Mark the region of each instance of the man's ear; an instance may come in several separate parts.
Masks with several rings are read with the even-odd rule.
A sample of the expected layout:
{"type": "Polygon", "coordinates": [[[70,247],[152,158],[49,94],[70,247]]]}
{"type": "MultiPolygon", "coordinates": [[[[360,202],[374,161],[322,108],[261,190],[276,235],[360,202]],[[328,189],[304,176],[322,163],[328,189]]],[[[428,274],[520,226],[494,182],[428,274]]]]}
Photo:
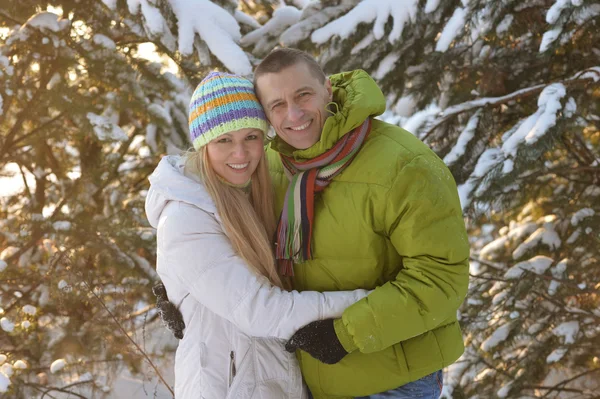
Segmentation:
{"type": "Polygon", "coordinates": [[[328,100],[329,102],[333,101],[333,95],[332,86],[331,82],[329,78],[326,78],[324,84],[328,94],[328,100]]]}

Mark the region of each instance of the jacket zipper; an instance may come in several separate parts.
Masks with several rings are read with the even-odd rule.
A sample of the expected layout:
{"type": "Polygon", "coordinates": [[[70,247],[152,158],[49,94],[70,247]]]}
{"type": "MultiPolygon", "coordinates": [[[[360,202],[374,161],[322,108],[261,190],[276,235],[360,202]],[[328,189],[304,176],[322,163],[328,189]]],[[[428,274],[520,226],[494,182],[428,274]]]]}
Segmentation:
{"type": "Polygon", "coordinates": [[[232,384],[236,374],[235,359],[235,353],[236,352],[232,351],[230,353],[230,361],[229,380],[229,386],[230,388],[232,384]]]}

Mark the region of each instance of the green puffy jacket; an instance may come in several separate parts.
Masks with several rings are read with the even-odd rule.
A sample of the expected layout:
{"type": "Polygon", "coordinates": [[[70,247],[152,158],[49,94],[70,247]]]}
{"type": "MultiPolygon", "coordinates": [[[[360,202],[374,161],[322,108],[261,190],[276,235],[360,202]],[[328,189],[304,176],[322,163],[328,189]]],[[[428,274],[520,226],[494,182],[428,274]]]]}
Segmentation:
{"type": "MultiPolygon", "coordinates": [[[[455,181],[444,163],[425,145],[410,133],[396,126],[374,119],[371,132],[353,161],[315,200],[312,260],[294,266],[294,285],[297,290],[338,291],[360,288],[375,289],[368,297],[349,307],[335,324],[336,332],[343,346],[351,353],[335,366],[320,363],[304,352],[298,353],[303,375],[315,398],[347,398],[387,391],[423,377],[456,361],[465,349],[456,313],[467,293],[469,247],[455,181]]],[[[366,72],[358,70],[331,76],[335,100],[339,107],[339,111],[327,119],[319,142],[307,150],[295,150],[278,138],[273,141],[267,154],[276,192],[277,212],[281,211],[288,181],[283,172],[278,152],[300,159],[311,159],[327,151],[345,134],[363,122],[365,118],[380,115],[385,109],[384,95],[366,72]]]]}

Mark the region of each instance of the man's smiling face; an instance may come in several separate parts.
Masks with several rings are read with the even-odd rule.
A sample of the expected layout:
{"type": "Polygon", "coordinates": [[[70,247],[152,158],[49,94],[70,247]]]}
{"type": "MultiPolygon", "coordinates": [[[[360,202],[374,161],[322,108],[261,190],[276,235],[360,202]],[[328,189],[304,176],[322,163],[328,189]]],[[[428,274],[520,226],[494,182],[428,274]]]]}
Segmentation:
{"type": "Polygon", "coordinates": [[[307,149],[319,141],[325,121],[328,116],[327,105],[332,100],[332,91],[329,79],[322,82],[313,74],[305,63],[301,62],[290,66],[276,73],[266,73],[258,78],[256,84],[257,94],[269,120],[278,135],[287,143],[296,149],[307,149]]]}

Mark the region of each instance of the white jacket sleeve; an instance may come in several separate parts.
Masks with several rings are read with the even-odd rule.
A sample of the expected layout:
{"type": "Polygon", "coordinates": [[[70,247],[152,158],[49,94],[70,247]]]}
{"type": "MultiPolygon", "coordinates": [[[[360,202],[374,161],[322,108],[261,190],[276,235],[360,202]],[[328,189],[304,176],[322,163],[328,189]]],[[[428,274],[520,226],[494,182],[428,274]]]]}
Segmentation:
{"type": "Polygon", "coordinates": [[[174,201],[165,208],[158,224],[158,249],[168,273],[174,277],[196,300],[218,315],[230,321],[242,331],[250,336],[289,339],[298,329],[315,320],[340,317],[347,307],[368,295],[368,291],[362,290],[320,293],[315,291],[289,292],[274,286],[265,277],[255,274],[234,251],[227,236],[223,232],[214,216],[193,206],[174,201]]]}

